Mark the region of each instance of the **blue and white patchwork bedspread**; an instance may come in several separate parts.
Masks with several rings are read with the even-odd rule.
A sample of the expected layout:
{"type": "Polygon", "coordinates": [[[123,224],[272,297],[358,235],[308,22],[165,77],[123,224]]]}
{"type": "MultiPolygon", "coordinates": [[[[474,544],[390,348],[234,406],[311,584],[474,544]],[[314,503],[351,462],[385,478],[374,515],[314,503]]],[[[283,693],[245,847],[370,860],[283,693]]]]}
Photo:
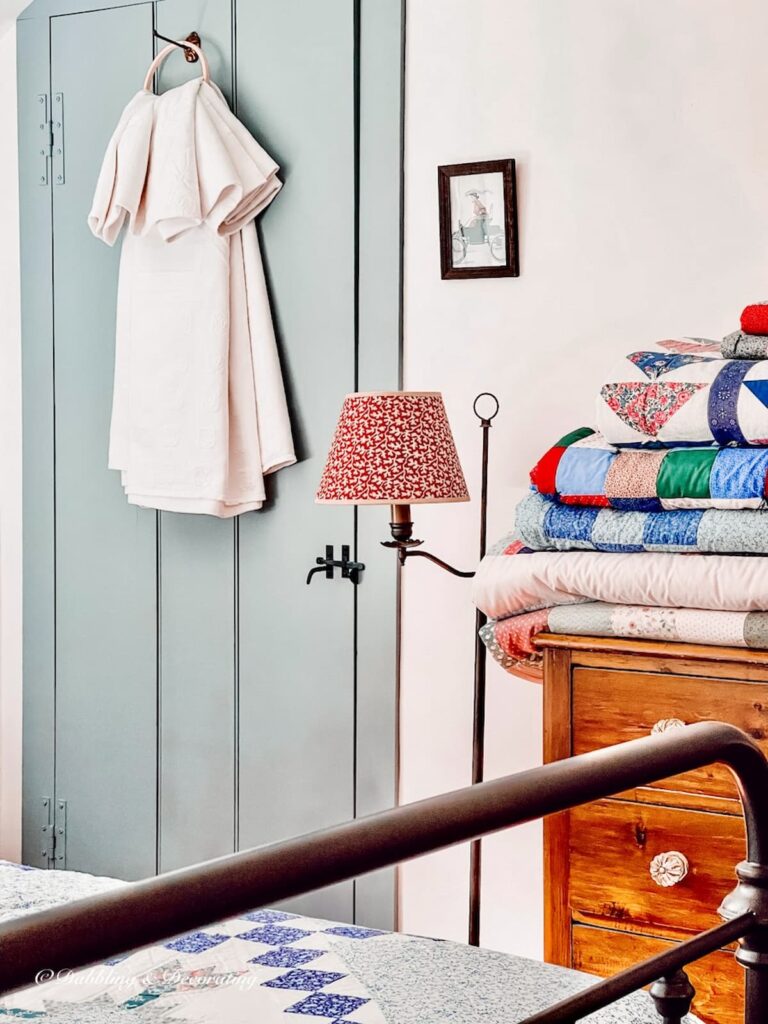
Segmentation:
{"type": "Polygon", "coordinates": [[[585,550],[612,552],[687,552],[768,555],[768,510],[683,509],[657,512],[625,511],[560,503],[537,493],[530,493],[516,508],[515,529],[523,544],[535,551],[562,551],[585,550]]]}
{"type": "MultiPolygon", "coordinates": [[[[0,1022],[36,1021],[46,1024],[302,1024],[512,1024],[595,981],[586,975],[486,950],[324,921],[273,910],[259,910],[50,982],[45,971],[45,950],[40,950],[40,984],[0,999],[0,1022]]],[[[71,872],[44,872],[0,862],[0,916],[6,919],[125,884],[71,872]]],[[[641,992],[587,1019],[598,1024],[658,1024],[659,1019],[647,995],[641,992]]]]}

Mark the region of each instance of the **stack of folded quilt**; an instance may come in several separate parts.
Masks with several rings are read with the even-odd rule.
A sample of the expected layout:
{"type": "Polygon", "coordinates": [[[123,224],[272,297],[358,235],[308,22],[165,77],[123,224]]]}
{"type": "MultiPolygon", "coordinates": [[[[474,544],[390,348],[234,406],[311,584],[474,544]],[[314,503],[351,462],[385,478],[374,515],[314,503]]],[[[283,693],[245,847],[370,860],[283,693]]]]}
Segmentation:
{"type": "Polygon", "coordinates": [[[602,386],[597,401],[596,428],[580,428],[565,436],[539,460],[531,473],[531,492],[517,507],[515,529],[485,557],[475,579],[474,602],[490,619],[482,635],[493,656],[508,670],[528,678],[539,678],[541,659],[532,640],[540,631],[768,648],[768,564],[759,556],[768,554],[768,303],[746,307],[740,331],[717,342],[696,338],[665,340],[646,350],[630,353],[602,386]]]}
{"type": "Polygon", "coordinates": [[[753,360],[759,360],[768,358],[768,301],[749,305],[742,311],[740,329],[726,336],[721,343],[721,353],[724,359],[735,358],[753,360]]]}

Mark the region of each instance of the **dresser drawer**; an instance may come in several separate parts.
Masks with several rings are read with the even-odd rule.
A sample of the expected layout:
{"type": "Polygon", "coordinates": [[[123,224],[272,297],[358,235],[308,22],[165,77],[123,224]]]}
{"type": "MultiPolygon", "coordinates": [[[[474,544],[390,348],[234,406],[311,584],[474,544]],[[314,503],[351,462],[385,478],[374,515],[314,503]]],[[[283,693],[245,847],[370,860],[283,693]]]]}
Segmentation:
{"type": "MultiPolygon", "coordinates": [[[[709,680],[681,675],[575,668],[572,675],[573,753],[577,754],[648,735],[676,720],[688,724],[709,720],[726,721],[739,727],[758,741],[768,754],[768,683],[750,683],[728,680],[709,680]]],[[[738,796],[731,774],[725,767],[715,765],[654,784],[655,788],[736,800],[738,796]]]]}
{"type": "MultiPolygon", "coordinates": [[[[730,951],[718,951],[685,968],[697,992],[692,1009],[707,1024],[743,1024],[744,990],[744,973],[730,951]]],[[[638,934],[574,925],[572,935],[573,967],[601,977],[608,977],[642,960],[663,952],[674,944],[669,941],[638,934]]]]}
{"type": "Polygon", "coordinates": [[[674,938],[684,932],[700,932],[718,923],[717,910],[722,898],[736,885],[735,865],[745,857],[745,832],[741,817],[617,800],[606,800],[568,811],[570,859],[569,898],[571,914],[575,921],[664,934],[674,938]],[[687,874],[674,884],[663,886],[652,875],[671,881],[676,877],[675,868],[685,869],[687,861],[687,874]],[[666,858],[666,872],[659,873],[658,856],[669,853],[683,854],[684,861],[676,857],[666,858]]]}

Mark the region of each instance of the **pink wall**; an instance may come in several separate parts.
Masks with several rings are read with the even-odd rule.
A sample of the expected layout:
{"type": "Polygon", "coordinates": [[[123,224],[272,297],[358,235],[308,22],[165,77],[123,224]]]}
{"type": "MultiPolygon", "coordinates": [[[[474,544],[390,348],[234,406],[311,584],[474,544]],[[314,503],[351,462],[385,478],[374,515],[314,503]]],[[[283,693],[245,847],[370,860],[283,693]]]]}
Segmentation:
{"type": "MultiPolygon", "coordinates": [[[[744,302],[768,297],[768,137],[764,130],[768,90],[768,5],[758,0],[411,0],[408,6],[406,165],[406,388],[443,390],[470,487],[477,498],[480,438],[470,405],[477,391],[494,390],[503,404],[492,438],[490,538],[511,529],[514,508],[535,458],[565,431],[588,422],[604,363],[633,346],[676,333],[716,336],[734,328],[744,302]],[[436,181],[437,164],[512,156],[518,163],[522,274],[518,280],[440,281],[436,181]]],[[[402,729],[402,800],[408,801],[469,782],[473,616],[468,585],[427,564],[413,562],[404,573],[402,729]]],[[[486,842],[483,944],[537,957],[541,950],[541,868],[539,827],[529,827],[486,842]]],[[[467,853],[458,849],[408,866],[402,872],[402,926],[407,931],[463,939],[466,934],[467,853]]],[[[538,763],[541,743],[541,691],[490,666],[489,675],[488,773],[502,774],[538,763]]],[[[475,561],[478,505],[418,508],[416,531],[438,554],[466,568],[475,561]]]]}

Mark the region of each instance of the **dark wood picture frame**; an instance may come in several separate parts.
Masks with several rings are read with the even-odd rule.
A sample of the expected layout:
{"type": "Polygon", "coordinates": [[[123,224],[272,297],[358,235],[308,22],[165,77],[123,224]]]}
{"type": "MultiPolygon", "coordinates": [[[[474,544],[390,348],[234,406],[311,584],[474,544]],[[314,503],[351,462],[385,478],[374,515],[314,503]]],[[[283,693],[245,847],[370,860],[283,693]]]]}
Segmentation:
{"type": "MultiPolygon", "coordinates": [[[[483,278],[488,277],[519,277],[519,263],[515,159],[503,159],[438,166],[438,182],[441,270],[441,279],[483,278]],[[501,173],[503,180],[503,190],[504,260],[495,265],[462,267],[454,265],[454,243],[467,249],[469,243],[462,230],[460,238],[454,239],[452,227],[450,182],[453,177],[493,173],[501,173]]],[[[487,244],[493,257],[497,259],[499,250],[493,245],[490,237],[485,233],[483,244],[487,244]]]]}

